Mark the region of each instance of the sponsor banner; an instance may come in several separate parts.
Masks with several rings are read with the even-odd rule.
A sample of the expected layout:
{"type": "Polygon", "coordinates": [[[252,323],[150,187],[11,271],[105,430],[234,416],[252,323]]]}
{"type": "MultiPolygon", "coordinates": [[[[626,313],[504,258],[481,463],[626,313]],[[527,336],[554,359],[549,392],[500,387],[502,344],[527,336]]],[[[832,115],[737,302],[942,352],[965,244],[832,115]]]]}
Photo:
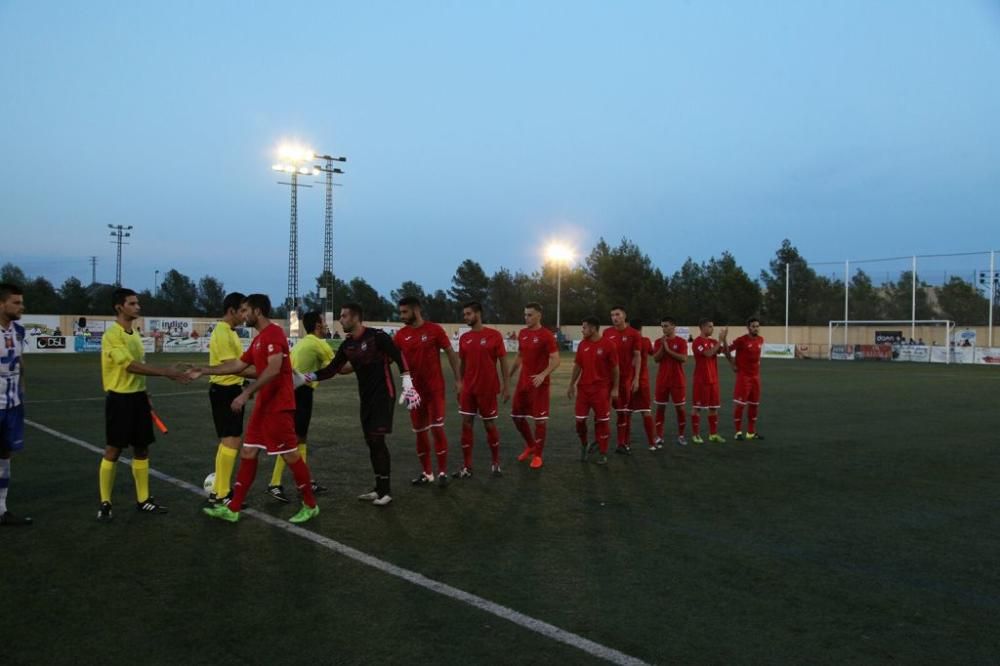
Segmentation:
{"type": "Polygon", "coordinates": [[[964,329],[959,331],[955,331],[953,334],[954,343],[955,347],[964,348],[975,347],[977,338],[976,331],[972,329],[964,329]]]}
{"type": "Polygon", "coordinates": [[[835,360],[852,361],[855,359],[854,350],[854,345],[831,345],[830,359],[835,360]]]}
{"type": "Polygon", "coordinates": [[[163,342],[162,351],[170,353],[199,353],[208,351],[209,343],[209,338],[171,337],[166,337],[163,342]]]}
{"type": "Polygon", "coordinates": [[[78,320],[74,324],[74,335],[80,335],[84,336],[95,335],[100,336],[115,320],[102,320],[88,319],[84,318],[86,325],[81,327],[78,320]]]}
{"type": "Polygon", "coordinates": [[[874,341],[876,345],[887,344],[902,344],[905,339],[901,330],[883,331],[876,330],[874,341]]]}
{"type": "Polygon", "coordinates": [[[101,348],[101,335],[78,335],[74,337],[74,350],[81,353],[94,352],[100,352],[101,348]]]}
{"type": "Polygon", "coordinates": [[[863,344],[854,346],[855,360],[868,361],[890,361],[892,358],[892,346],[887,344],[881,345],[869,345],[863,344]]]}
{"type": "Polygon", "coordinates": [[[762,351],[761,358],[770,358],[791,359],[795,359],[795,345],[789,344],[764,343],[762,351]]]}
{"type": "Polygon", "coordinates": [[[974,361],[978,364],[1000,366],[1000,347],[983,347],[981,348],[976,348],[974,354],[974,361]]]}
{"type": "Polygon", "coordinates": [[[75,344],[72,337],[62,336],[39,335],[37,336],[29,336],[26,340],[27,348],[26,353],[75,353],[75,344]]]}
{"type": "Polygon", "coordinates": [[[505,338],[505,345],[506,351],[511,352],[517,352],[519,348],[519,343],[517,339],[513,339],[505,338]]]}
{"type": "Polygon", "coordinates": [[[931,362],[936,363],[945,363],[949,362],[949,355],[951,363],[973,363],[975,349],[971,347],[953,348],[950,349],[942,346],[933,346],[931,349],[931,362]]]}
{"type": "Polygon", "coordinates": [[[193,330],[193,320],[189,318],[145,318],[144,321],[148,333],[153,333],[157,332],[169,337],[175,338],[186,337],[190,336],[193,330]]]}
{"type": "Polygon", "coordinates": [[[40,336],[63,336],[64,334],[60,329],[60,315],[47,315],[25,314],[19,322],[25,329],[27,336],[31,337],[40,336]]]}
{"type": "Polygon", "coordinates": [[[929,362],[931,359],[930,347],[923,345],[894,345],[892,361],[911,362],[929,362]]]}
{"type": "Polygon", "coordinates": [[[156,339],[152,337],[141,337],[144,352],[148,353],[152,353],[156,351],[156,339]]]}

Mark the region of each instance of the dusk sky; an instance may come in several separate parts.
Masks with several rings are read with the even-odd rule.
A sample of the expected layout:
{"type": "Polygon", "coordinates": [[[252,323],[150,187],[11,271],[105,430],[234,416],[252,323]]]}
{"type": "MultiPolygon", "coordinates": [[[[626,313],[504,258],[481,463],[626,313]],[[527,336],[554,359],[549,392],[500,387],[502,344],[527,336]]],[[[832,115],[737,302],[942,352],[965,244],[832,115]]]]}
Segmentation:
{"type": "MultiPolygon", "coordinates": [[[[276,147],[286,139],[349,158],[335,195],[335,272],[345,279],[360,274],[385,295],[408,278],[430,290],[447,287],[458,263],[470,257],[487,269],[537,270],[544,240],[561,236],[586,253],[599,238],[633,240],[669,275],[689,256],[701,262],[728,249],[755,278],[787,236],[811,262],[1000,248],[1000,3],[983,1],[589,2],[60,2],[0,0],[0,218],[5,244],[0,258],[59,284],[70,274],[90,282],[89,255],[98,255],[98,281],[113,281],[115,260],[106,224],[134,224],[122,282],[137,289],[152,288],[154,271],[175,268],[195,278],[211,273],[233,290],[267,292],[281,302],[286,291],[289,191],[270,168],[276,147]]],[[[310,289],[322,267],[323,187],[300,191],[300,285],[310,289]]]]}

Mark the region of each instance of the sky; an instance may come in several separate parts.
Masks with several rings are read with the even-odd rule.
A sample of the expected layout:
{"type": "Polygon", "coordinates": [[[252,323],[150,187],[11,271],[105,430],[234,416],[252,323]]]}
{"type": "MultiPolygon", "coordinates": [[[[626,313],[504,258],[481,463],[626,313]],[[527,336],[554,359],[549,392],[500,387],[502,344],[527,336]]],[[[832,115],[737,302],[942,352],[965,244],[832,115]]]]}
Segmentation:
{"type": "MultiPolygon", "coordinates": [[[[123,263],[123,284],[152,289],[155,271],[216,276],[231,290],[262,291],[282,302],[287,288],[290,190],[270,168],[278,146],[288,140],[349,159],[334,194],[334,273],[344,278],[361,275],[385,295],[406,280],[446,290],[458,264],[470,257],[486,269],[538,270],[546,241],[565,238],[584,254],[600,239],[633,241],[668,275],[689,257],[701,262],[728,250],[755,277],[787,237],[813,262],[1000,249],[1000,2],[907,0],[744,2],[441,1],[383,2],[62,2],[0,0],[0,224],[4,245],[0,258],[59,284],[71,274],[90,282],[90,255],[98,256],[97,280],[113,282],[115,257],[107,224],[134,225],[123,263]]],[[[324,188],[320,181],[298,193],[300,284],[309,289],[322,268],[324,188]]]]}

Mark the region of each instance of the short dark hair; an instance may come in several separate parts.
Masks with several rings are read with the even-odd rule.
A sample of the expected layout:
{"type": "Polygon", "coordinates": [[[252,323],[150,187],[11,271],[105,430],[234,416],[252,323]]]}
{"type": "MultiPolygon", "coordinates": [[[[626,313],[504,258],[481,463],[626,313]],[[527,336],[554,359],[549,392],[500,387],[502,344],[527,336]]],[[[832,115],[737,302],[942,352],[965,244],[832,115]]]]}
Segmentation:
{"type": "Polygon", "coordinates": [[[527,309],[533,309],[540,313],[544,311],[540,303],[533,301],[528,303],[524,306],[526,310],[527,309]]]}
{"type": "Polygon", "coordinates": [[[620,310],[625,316],[627,321],[628,315],[627,311],[625,307],[620,305],[615,305],[610,308],[610,311],[620,310]]]}
{"type": "Polygon", "coordinates": [[[676,320],[671,316],[665,316],[661,318],[661,325],[665,323],[670,323],[676,325],[676,320]]]}
{"type": "Polygon", "coordinates": [[[225,296],[222,306],[223,314],[227,313],[231,309],[238,310],[242,304],[246,300],[246,296],[240,292],[232,292],[225,296]]]}
{"type": "Polygon", "coordinates": [[[760,320],[757,317],[753,316],[748,319],[746,323],[747,326],[755,322],[759,324],[760,324],[760,320]]]}
{"type": "Polygon", "coordinates": [[[18,286],[12,283],[0,283],[0,301],[5,301],[12,295],[23,295],[23,290],[18,286]]]}
{"type": "Polygon", "coordinates": [[[267,295],[259,293],[253,293],[246,296],[242,302],[247,303],[251,309],[258,309],[263,317],[270,317],[271,303],[269,298],[267,295]]]}
{"type": "Polygon", "coordinates": [[[317,326],[322,320],[322,313],[318,311],[309,311],[304,314],[302,320],[303,325],[307,333],[310,334],[314,332],[317,326]]]}
{"type": "Polygon", "coordinates": [[[600,320],[597,316],[591,315],[592,316],[585,317],[582,321],[582,323],[589,325],[596,328],[600,328],[600,320]]]}
{"type": "Polygon", "coordinates": [[[481,313],[483,309],[481,304],[477,301],[471,301],[463,304],[463,309],[470,309],[476,312],[481,313]]]}
{"type": "Polygon", "coordinates": [[[397,304],[399,306],[403,306],[414,307],[418,308],[422,307],[421,301],[417,297],[413,296],[405,296],[399,300],[397,304]]]}
{"type": "Polygon", "coordinates": [[[699,320],[699,327],[701,327],[709,323],[714,323],[714,320],[711,318],[703,318],[699,320]]]}
{"type": "Polygon", "coordinates": [[[359,303],[355,302],[349,302],[341,305],[341,310],[345,309],[349,310],[352,314],[356,315],[359,319],[363,319],[363,308],[359,303]]]}
{"type": "Polygon", "coordinates": [[[112,291],[112,298],[111,302],[113,311],[118,306],[123,305],[129,296],[138,296],[137,292],[131,289],[120,287],[112,291]]]}

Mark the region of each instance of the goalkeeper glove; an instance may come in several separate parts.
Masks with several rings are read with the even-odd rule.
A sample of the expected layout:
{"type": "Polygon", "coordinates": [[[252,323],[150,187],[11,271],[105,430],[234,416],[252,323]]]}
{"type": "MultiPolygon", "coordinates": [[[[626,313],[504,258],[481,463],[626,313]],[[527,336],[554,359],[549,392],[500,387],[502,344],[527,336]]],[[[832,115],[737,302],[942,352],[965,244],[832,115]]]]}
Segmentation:
{"type": "Polygon", "coordinates": [[[414,388],[412,379],[409,373],[403,373],[401,376],[402,387],[403,389],[399,400],[399,404],[406,404],[407,410],[413,410],[420,406],[421,402],[421,397],[414,388]]]}
{"type": "Polygon", "coordinates": [[[293,369],[292,372],[293,388],[296,389],[301,386],[306,384],[309,381],[304,374],[297,371],[293,369]]]}

